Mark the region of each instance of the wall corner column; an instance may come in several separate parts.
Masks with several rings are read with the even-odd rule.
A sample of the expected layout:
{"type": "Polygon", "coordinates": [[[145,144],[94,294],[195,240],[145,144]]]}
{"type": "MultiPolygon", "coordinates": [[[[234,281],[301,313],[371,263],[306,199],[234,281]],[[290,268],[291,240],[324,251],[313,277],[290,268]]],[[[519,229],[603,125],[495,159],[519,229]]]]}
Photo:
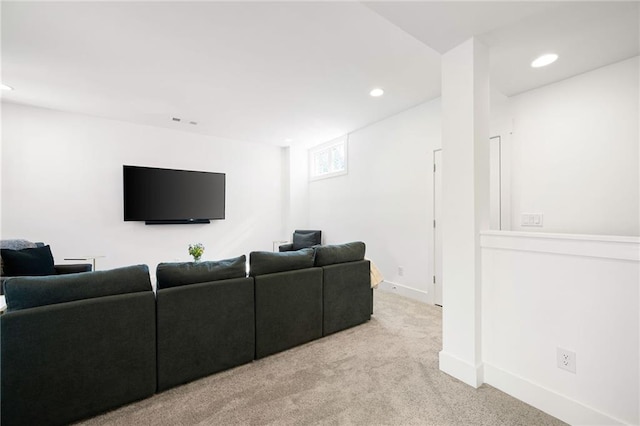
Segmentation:
{"type": "Polygon", "coordinates": [[[442,245],[443,313],[443,347],[439,358],[441,370],[476,388],[483,383],[483,372],[481,348],[481,269],[480,232],[489,229],[489,48],[473,38],[442,55],[442,148],[443,180],[442,223],[443,241],[442,245]]]}

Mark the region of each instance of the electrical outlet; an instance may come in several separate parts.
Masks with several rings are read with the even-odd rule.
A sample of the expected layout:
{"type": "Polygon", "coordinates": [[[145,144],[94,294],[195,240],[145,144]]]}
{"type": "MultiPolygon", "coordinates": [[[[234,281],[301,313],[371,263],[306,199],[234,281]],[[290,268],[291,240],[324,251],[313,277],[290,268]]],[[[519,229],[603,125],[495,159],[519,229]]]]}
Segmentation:
{"type": "Polygon", "coordinates": [[[404,274],[404,267],[402,266],[398,266],[398,274],[399,276],[403,276],[404,274]]]}
{"type": "Polygon", "coordinates": [[[557,349],[557,364],[558,368],[566,370],[575,374],[576,372],[576,353],[559,347],[557,349]]]}

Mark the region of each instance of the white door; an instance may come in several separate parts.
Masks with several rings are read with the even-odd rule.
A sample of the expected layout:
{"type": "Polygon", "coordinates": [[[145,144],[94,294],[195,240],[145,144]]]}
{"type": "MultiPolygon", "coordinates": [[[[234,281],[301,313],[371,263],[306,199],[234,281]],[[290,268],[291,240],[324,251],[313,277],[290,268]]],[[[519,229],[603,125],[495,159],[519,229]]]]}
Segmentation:
{"type": "Polygon", "coordinates": [[[434,298],[434,303],[439,306],[442,306],[442,256],[442,229],[441,225],[442,199],[442,173],[441,169],[442,157],[442,150],[435,150],[433,159],[434,163],[433,171],[434,175],[434,220],[433,224],[434,230],[434,274],[433,278],[434,298]]]}

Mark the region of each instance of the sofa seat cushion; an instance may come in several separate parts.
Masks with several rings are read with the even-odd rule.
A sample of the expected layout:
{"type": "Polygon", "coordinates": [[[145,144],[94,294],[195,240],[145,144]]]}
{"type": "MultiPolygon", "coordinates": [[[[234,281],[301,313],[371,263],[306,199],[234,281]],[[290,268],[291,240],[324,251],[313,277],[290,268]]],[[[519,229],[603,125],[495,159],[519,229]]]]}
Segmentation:
{"type": "Polygon", "coordinates": [[[51,275],[55,274],[54,261],[49,245],[42,247],[27,248],[19,250],[5,249],[0,249],[3,263],[3,273],[8,276],[38,276],[51,275]]]}
{"type": "Polygon", "coordinates": [[[301,250],[286,252],[270,252],[262,251],[250,253],[250,275],[254,276],[287,271],[309,268],[314,266],[314,259],[315,253],[313,248],[306,248],[301,250]]]}
{"type": "Polygon", "coordinates": [[[152,289],[147,265],[137,265],[110,270],[62,275],[57,275],[38,277],[19,277],[9,278],[4,284],[5,295],[8,312],[37,307],[105,296],[148,291],[152,289]]]}
{"type": "Polygon", "coordinates": [[[216,261],[169,263],[160,263],[157,267],[156,273],[158,290],[173,287],[191,284],[246,277],[246,256],[243,255],[239,257],[216,261]]]}
{"type": "Polygon", "coordinates": [[[349,262],[359,261],[364,259],[365,251],[365,243],[361,242],[351,242],[343,244],[319,246],[315,248],[315,266],[324,266],[349,262]]]}

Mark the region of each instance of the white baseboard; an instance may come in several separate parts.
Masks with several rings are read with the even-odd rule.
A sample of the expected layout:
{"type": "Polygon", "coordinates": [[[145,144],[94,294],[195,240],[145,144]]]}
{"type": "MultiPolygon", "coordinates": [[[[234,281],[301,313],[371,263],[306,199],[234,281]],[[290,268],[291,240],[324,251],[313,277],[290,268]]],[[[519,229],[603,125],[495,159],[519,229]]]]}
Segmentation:
{"type": "Polygon", "coordinates": [[[417,300],[421,302],[431,304],[432,302],[430,299],[428,292],[385,280],[379,284],[378,289],[382,291],[393,292],[412,299],[417,300]]]}
{"type": "Polygon", "coordinates": [[[554,391],[543,387],[526,379],[485,363],[484,368],[484,378],[486,383],[510,395],[563,421],[573,425],[618,425],[631,424],[617,419],[554,391]]]}
{"type": "Polygon", "coordinates": [[[477,389],[484,381],[483,374],[483,368],[482,364],[477,365],[473,365],[442,350],[439,354],[439,366],[440,370],[477,389]]]}

